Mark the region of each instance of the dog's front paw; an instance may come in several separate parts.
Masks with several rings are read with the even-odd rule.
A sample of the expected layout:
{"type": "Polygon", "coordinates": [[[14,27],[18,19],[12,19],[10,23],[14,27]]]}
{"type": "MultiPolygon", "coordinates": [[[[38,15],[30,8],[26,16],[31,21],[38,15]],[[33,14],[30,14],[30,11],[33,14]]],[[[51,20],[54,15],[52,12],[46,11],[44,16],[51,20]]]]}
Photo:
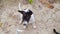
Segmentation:
{"type": "Polygon", "coordinates": [[[24,26],[22,27],[25,29],[28,27],[24,26]]]}

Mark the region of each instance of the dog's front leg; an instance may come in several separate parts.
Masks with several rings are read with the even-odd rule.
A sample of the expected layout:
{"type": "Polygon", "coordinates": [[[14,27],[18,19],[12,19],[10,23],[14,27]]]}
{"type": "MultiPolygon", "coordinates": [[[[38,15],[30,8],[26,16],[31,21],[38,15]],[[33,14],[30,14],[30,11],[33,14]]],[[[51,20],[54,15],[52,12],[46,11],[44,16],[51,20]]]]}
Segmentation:
{"type": "Polygon", "coordinates": [[[34,15],[32,14],[30,19],[32,22],[33,29],[34,28],[36,28],[36,25],[34,15]]]}

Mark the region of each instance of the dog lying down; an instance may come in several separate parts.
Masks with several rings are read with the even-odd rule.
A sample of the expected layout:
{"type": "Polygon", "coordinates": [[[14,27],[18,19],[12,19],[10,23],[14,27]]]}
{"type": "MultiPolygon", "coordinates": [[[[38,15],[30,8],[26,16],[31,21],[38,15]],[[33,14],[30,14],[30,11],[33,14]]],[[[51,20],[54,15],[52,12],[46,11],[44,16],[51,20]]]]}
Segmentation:
{"type": "Polygon", "coordinates": [[[32,21],[32,23],[31,23],[34,29],[35,28],[36,28],[35,24],[35,20],[33,12],[29,9],[25,9],[23,10],[18,10],[18,12],[22,14],[22,18],[20,19],[23,21],[19,22],[24,25],[24,29],[26,29],[29,23],[29,21],[32,21]]]}
{"type": "Polygon", "coordinates": [[[53,31],[55,34],[60,34],[60,33],[58,33],[54,28],[53,31]]]}

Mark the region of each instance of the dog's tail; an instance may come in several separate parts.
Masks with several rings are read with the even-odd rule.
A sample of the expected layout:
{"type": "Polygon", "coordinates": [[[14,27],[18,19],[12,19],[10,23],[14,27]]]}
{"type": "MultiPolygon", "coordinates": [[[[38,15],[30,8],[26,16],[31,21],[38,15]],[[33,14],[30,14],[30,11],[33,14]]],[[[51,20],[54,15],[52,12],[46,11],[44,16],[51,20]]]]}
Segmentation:
{"type": "Polygon", "coordinates": [[[21,10],[22,10],[21,3],[18,4],[18,9],[21,10]]]}
{"type": "Polygon", "coordinates": [[[59,33],[54,29],[53,28],[53,32],[57,34],[60,34],[60,33],[59,33]]]}

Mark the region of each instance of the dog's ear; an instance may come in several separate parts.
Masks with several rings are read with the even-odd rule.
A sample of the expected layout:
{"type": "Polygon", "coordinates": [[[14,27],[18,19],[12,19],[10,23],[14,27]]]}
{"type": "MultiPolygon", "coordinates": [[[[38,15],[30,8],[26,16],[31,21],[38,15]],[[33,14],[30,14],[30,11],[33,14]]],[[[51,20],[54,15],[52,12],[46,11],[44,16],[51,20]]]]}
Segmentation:
{"type": "Polygon", "coordinates": [[[23,11],[18,10],[18,13],[19,11],[22,15],[23,13],[23,11]]]}
{"type": "Polygon", "coordinates": [[[34,13],[29,9],[29,10],[30,13],[28,14],[32,15],[34,13]]]}

